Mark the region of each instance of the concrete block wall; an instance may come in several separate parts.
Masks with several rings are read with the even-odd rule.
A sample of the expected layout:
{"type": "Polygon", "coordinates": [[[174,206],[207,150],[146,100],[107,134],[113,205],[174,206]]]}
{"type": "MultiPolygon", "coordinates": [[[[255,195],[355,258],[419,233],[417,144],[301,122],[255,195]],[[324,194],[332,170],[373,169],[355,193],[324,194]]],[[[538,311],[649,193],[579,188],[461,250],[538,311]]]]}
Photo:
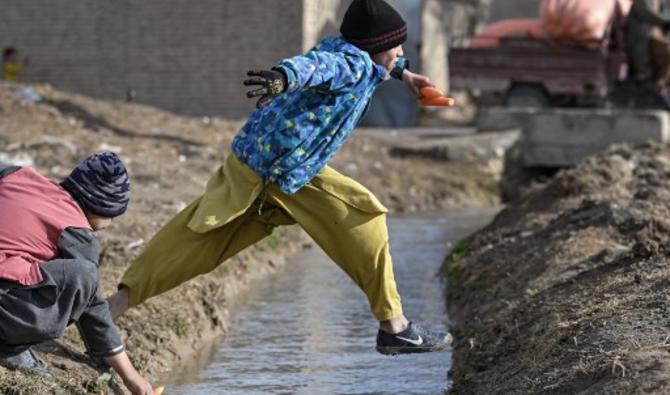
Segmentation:
{"type": "Polygon", "coordinates": [[[303,0],[303,50],[306,51],[310,49],[319,41],[323,38],[330,35],[339,35],[339,27],[345,12],[350,3],[350,0],[303,0]]]}
{"type": "Polygon", "coordinates": [[[641,110],[550,109],[546,110],[529,110],[525,116],[520,117],[522,128],[521,153],[525,166],[547,166],[551,167],[572,166],[577,164],[586,157],[604,150],[612,144],[624,143],[639,144],[648,142],[667,143],[670,137],[670,115],[664,111],[641,110]]]}

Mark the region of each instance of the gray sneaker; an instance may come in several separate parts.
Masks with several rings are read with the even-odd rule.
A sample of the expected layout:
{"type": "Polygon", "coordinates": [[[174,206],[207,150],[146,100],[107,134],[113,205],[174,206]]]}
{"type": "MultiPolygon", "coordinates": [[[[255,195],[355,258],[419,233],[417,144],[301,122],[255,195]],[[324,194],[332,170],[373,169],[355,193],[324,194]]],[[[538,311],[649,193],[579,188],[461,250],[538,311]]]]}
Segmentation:
{"type": "Polygon", "coordinates": [[[24,370],[43,376],[52,377],[43,361],[37,357],[37,355],[30,349],[28,349],[16,355],[0,357],[0,365],[13,370],[24,370]]]}
{"type": "Polygon", "coordinates": [[[410,322],[408,328],[404,331],[397,334],[390,334],[383,331],[379,330],[377,337],[377,351],[386,355],[392,355],[412,353],[420,353],[442,351],[451,345],[453,339],[449,333],[439,332],[435,332],[425,329],[419,325],[410,322]]]}

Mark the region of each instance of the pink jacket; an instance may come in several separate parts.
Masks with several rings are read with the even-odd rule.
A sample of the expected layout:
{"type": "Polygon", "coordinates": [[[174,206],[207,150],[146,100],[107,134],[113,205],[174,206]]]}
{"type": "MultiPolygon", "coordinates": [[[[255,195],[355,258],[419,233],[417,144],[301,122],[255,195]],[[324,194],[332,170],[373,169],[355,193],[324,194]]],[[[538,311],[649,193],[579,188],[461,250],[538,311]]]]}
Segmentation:
{"type": "Polygon", "coordinates": [[[61,234],[66,228],[71,227],[91,229],[88,221],[79,205],[66,190],[39,174],[33,168],[0,167],[0,278],[28,286],[40,283],[43,279],[38,265],[55,258],[58,254],[58,245],[61,234]]]}

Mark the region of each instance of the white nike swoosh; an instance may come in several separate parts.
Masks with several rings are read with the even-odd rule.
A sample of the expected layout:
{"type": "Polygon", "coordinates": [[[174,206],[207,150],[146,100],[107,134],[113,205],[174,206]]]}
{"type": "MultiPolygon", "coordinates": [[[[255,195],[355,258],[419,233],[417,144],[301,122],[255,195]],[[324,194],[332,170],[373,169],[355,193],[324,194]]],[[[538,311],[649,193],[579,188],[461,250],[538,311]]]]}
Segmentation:
{"type": "Polygon", "coordinates": [[[407,342],[412,344],[416,346],[419,346],[423,344],[423,340],[421,336],[419,336],[417,340],[406,338],[399,336],[395,336],[399,339],[407,342]]]}

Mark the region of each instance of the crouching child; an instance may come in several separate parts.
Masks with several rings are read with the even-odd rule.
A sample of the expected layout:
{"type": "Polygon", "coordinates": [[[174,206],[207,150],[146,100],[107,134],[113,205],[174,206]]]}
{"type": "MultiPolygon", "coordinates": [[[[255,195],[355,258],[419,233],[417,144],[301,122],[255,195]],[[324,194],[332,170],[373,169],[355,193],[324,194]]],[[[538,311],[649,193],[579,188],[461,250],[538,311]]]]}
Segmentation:
{"type": "Polygon", "coordinates": [[[100,256],[100,244],[96,232],[110,226],[112,219],[126,212],[130,194],[130,188],[127,170],[116,154],[106,152],[92,155],[81,162],[60,185],[50,181],[31,168],[0,165],[0,365],[12,369],[21,369],[48,376],[47,368],[31,349],[32,345],[62,336],[67,326],[76,323],[91,357],[101,358],[119,374],[127,388],[134,394],[151,394],[153,388],[135,369],[124,351],[124,345],[110,315],[107,303],[101,296],[98,281],[98,268],[100,256]]]}

